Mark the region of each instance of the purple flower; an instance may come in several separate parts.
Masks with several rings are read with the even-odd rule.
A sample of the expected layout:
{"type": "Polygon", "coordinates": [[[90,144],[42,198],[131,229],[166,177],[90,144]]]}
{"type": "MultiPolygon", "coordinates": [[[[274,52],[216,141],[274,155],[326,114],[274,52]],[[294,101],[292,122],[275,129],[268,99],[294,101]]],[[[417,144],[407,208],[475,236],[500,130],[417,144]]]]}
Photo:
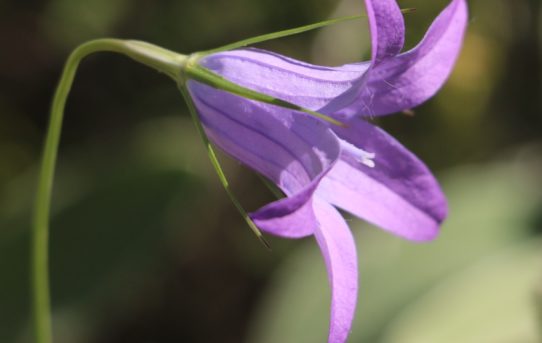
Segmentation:
{"type": "Polygon", "coordinates": [[[212,141],[230,155],[270,179],[285,193],[286,197],[265,206],[250,215],[257,226],[268,233],[289,238],[297,238],[314,235],[324,256],[332,289],[331,319],[329,342],[343,342],[347,339],[355,309],[357,293],[357,260],[354,240],[346,223],[335,207],[345,210],[399,236],[416,241],[430,240],[438,234],[440,224],[447,215],[447,204],[439,185],[426,166],[392,137],[363,119],[397,112],[417,106],[435,94],[448,77],[459,53],[467,21],[467,6],[465,0],[453,0],[435,20],[420,44],[406,53],[401,53],[404,41],[404,23],[402,14],[395,0],[365,0],[372,37],[372,61],[333,67],[316,66],[266,51],[255,49],[241,49],[207,55],[197,62],[206,68],[239,85],[327,115],[347,123],[345,127],[335,126],[304,113],[248,99],[189,80],[187,85],[207,134],[212,141]]]}

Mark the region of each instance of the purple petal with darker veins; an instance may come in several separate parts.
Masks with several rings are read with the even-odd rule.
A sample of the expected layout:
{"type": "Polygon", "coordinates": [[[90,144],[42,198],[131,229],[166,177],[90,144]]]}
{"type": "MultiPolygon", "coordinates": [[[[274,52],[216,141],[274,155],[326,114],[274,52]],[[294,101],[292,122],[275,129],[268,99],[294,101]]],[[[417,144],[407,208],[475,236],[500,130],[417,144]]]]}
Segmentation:
{"type": "Polygon", "coordinates": [[[340,160],[321,182],[317,190],[316,195],[349,212],[399,236],[412,240],[420,241],[432,239],[438,234],[439,226],[448,213],[446,200],[436,180],[425,165],[392,137],[380,129],[362,120],[353,120],[348,128],[338,128],[334,130],[343,141],[340,160]],[[375,158],[367,157],[368,153],[373,153],[375,158]]]}
{"type": "Polygon", "coordinates": [[[365,0],[365,4],[369,21],[371,33],[372,53],[372,61],[375,66],[385,60],[391,58],[400,53],[404,45],[405,29],[403,16],[396,0],[365,0]]]}
{"type": "Polygon", "coordinates": [[[468,18],[468,10],[465,0],[454,0],[441,13],[435,20],[419,45],[412,50],[385,61],[368,72],[361,96],[347,109],[342,111],[345,115],[350,116],[360,113],[360,107],[364,114],[373,116],[388,114],[412,108],[426,101],[440,89],[450,74],[459,54],[462,44],[468,18]]]}
{"type": "MultiPolygon", "coordinates": [[[[201,65],[219,74],[233,82],[241,85],[314,110],[320,109],[329,104],[329,102],[353,87],[357,89],[361,86],[360,82],[371,62],[354,63],[335,67],[329,67],[314,65],[260,49],[240,49],[238,50],[220,52],[206,56],[200,61],[201,65]]],[[[371,33],[373,64],[394,56],[401,51],[404,41],[404,23],[402,14],[395,0],[365,0],[371,33]]]]}
{"type": "Polygon", "coordinates": [[[221,75],[230,81],[251,89],[282,99],[313,110],[318,110],[328,105],[331,101],[347,91],[360,80],[369,67],[369,63],[352,64],[336,67],[329,67],[314,65],[303,62],[268,51],[257,49],[239,49],[241,50],[226,51],[206,56],[200,61],[201,65],[221,75]]]}
{"type": "Polygon", "coordinates": [[[349,334],[356,307],[358,284],[357,256],[355,243],[349,228],[339,212],[332,206],[319,199],[314,198],[314,209],[319,224],[315,230],[315,236],[322,252],[326,265],[332,292],[330,327],[328,343],[345,343],[349,334]]]}
{"type": "Polygon", "coordinates": [[[371,34],[371,62],[349,64],[350,66],[359,65],[364,65],[369,66],[367,70],[354,81],[346,91],[329,102],[318,111],[328,114],[340,120],[347,120],[355,116],[371,113],[372,111],[371,104],[367,102],[364,96],[366,93],[366,83],[370,80],[374,70],[384,63],[393,59],[402,49],[404,45],[405,28],[403,16],[396,0],[364,0],[371,34]]]}
{"type": "Polygon", "coordinates": [[[306,211],[305,203],[310,202],[311,196],[319,181],[335,163],[339,156],[340,146],[337,138],[325,124],[306,114],[246,99],[202,84],[195,81],[188,81],[188,87],[197,109],[202,123],[210,140],[227,153],[251,168],[266,176],[285,192],[288,197],[265,207],[254,214],[257,224],[265,231],[289,237],[299,237],[311,234],[313,229],[311,225],[291,226],[287,231],[280,225],[286,217],[294,218],[298,216],[304,220],[313,215],[311,211],[306,211]]]}
{"type": "Polygon", "coordinates": [[[395,0],[366,0],[372,39],[372,61],[348,64],[336,67],[327,67],[314,65],[262,50],[254,49],[244,49],[222,52],[205,56],[199,63],[233,82],[255,90],[332,116],[340,120],[344,120],[361,115],[369,116],[389,114],[414,107],[422,103],[435,94],[449,76],[460,51],[468,17],[465,0],[454,0],[435,20],[420,44],[411,51],[399,55],[404,39],[404,23],[402,15],[395,0]]]}

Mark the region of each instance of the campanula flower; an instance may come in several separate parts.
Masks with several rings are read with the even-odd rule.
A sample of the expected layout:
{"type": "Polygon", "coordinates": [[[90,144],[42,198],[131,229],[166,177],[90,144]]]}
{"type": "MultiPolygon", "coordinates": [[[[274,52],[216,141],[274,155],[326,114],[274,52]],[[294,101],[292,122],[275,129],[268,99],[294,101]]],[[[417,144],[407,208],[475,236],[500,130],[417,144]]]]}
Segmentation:
{"type": "Polygon", "coordinates": [[[467,22],[466,0],[453,0],[434,21],[421,42],[412,50],[402,53],[405,27],[402,14],[395,0],[365,0],[372,40],[372,53],[370,61],[331,67],[313,65],[260,49],[240,49],[209,54],[197,59],[199,65],[238,85],[331,117],[346,124],[342,126],[333,125],[303,112],[248,99],[189,78],[186,84],[206,133],[212,142],[239,161],[271,180],[283,191],[286,197],[267,205],[251,214],[251,218],[260,229],[271,234],[289,238],[297,238],[314,235],[325,259],[332,291],[332,297],[329,342],[346,342],[354,315],[358,288],[357,261],[354,239],[346,223],[335,207],[342,209],[409,240],[422,241],[433,239],[447,214],[446,200],[436,180],[425,165],[392,137],[364,119],[410,109],[422,103],[434,95],[447,79],[459,54],[467,22]]]}

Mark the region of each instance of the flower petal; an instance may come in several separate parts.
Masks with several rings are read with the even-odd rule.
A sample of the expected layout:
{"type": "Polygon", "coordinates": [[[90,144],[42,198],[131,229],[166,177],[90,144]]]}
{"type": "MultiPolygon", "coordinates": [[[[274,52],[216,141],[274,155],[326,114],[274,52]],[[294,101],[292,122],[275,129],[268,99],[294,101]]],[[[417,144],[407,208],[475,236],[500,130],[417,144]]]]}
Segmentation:
{"type": "Polygon", "coordinates": [[[351,122],[349,128],[338,128],[334,130],[343,141],[343,147],[340,160],[321,182],[316,194],[331,203],[357,216],[375,224],[399,236],[412,240],[420,241],[432,239],[438,234],[439,225],[447,215],[447,207],[446,200],[436,180],[425,165],[391,136],[371,124],[359,119],[351,122]],[[374,168],[365,162],[367,152],[374,153],[374,168]]]}
{"type": "MultiPolygon", "coordinates": [[[[217,53],[206,56],[200,61],[201,65],[221,75],[234,83],[286,100],[292,101],[301,106],[315,110],[324,107],[330,101],[351,88],[353,84],[358,84],[364,74],[369,67],[369,63],[356,63],[335,67],[318,66],[303,62],[274,53],[258,49],[241,49],[217,53]]],[[[394,56],[400,52],[404,43],[404,22],[402,14],[395,0],[365,0],[370,27],[372,33],[373,63],[378,63],[387,58],[394,56]]]]}
{"type": "Polygon", "coordinates": [[[280,218],[299,215],[306,220],[313,215],[312,210],[308,211],[305,205],[309,200],[320,179],[328,172],[339,156],[340,146],[337,138],[325,124],[306,114],[246,99],[202,84],[195,81],[188,81],[188,88],[196,106],[202,123],[210,140],[230,155],[268,178],[284,191],[288,197],[265,207],[254,215],[260,228],[269,232],[290,237],[297,237],[311,234],[313,230],[311,225],[289,226],[286,233],[280,224],[280,218]]]}
{"type": "Polygon", "coordinates": [[[342,343],[346,342],[351,326],[355,311],[358,285],[358,275],[356,246],[350,230],[346,223],[340,214],[334,207],[319,199],[314,198],[314,208],[319,224],[314,233],[323,255],[327,269],[332,292],[331,315],[330,322],[329,343],[342,343]]]}
{"type": "Polygon", "coordinates": [[[383,61],[396,55],[402,50],[404,44],[405,28],[403,16],[396,0],[365,0],[365,4],[371,32],[372,54],[372,59],[373,65],[378,65],[383,61]]]}
{"type": "Polygon", "coordinates": [[[319,178],[311,183],[305,190],[291,197],[287,197],[271,203],[250,214],[251,219],[260,229],[274,235],[289,238],[300,238],[308,236],[314,233],[314,230],[317,225],[317,220],[314,213],[312,203],[312,195],[321,178],[319,178]]]}
{"type": "Polygon", "coordinates": [[[385,61],[372,69],[367,73],[362,95],[347,109],[342,111],[344,115],[351,116],[360,113],[360,109],[367,115],[384,115],[412,108],[421,104],[434,95],[442,86],[450,74],[460,52],[468,18],[468,10],[465,0],[453,0],[434,21],[420,44],[412,50],[385,61]]]}
{"type": "Polygon", "coordinates": [[[206,56],[200,61],[201,65],[221,75],[230,81],[251,89],[282,99],[313,110],[319,110],[330,103],[334,99],[351,88],[354,83],[358,82],[369,67],[369,63],[363,63],[334,67],[318,66],[303,62],[268,51],[250,48],[222,52],[206,56]]]}
{"type": "Polygon", "coordinates": [[[422,41],[417,47],[406,53],[398,55],[404,44],[404,22],[402,14],[395,0],[365,0],[371,31],[372,47],[372,61],[348,64],[336,67],[327,67],[314,65],[262,50],[254,49],[244,49],[222,52],[203,57],[200,63],[205,67],[240,85],[343,120],[362,115],[383,115],[415,107],[434,95],[443,84],[449,75],[460,51],[467,21],[467,8],[465,0],[454,0],[435,20],[422,41]]]}

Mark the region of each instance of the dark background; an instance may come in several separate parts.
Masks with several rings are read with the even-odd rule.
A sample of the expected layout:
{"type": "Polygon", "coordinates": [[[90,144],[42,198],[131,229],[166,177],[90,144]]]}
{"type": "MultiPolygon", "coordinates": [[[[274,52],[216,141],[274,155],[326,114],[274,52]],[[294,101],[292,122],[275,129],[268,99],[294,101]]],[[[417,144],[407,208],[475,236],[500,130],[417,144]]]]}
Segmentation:
{"type": "MultiPolygon", "coordinates": [[[[103,53],[85,59],[79,71],[67,105],[55,185],[51,239],[51,272],[56,342],[107,343],[133,342],[325,342],[329,296],[322,263],[313,240],[289,241],[268,237],[273,249],[270,253],[257,242],[221,188],[174,84],[163,76],[121,56],[103,53]]],[[[451,200],[451,217],[436,245],[419,246],[382,234],[357,219],[350,222],[360,245],[361,291],[351,342],[394,342],[395,332],[407,343],[406,328],[416,328],[416,320],[405,319],[425,314],[436,321],[429,333],[451,331],[432,341],[498,342],[472,332],[494,333],[496,337],[511,337],[510,341],[535,342],[535,326],[509,323],[505,334],[501,322],[508,318],[535,318],[532,298],[515,312],[485,305],[512,302],[538,287],[531,279],[505,286],[487,301],[466,301],[456,314],[481,312],[468,329],[443,316],[439,327],[439,310],[450,305],[441,297],[426,309],[432,291],[475,265],[510,282],[521,279],[518,268],[498,269],[518,263],[526,268],[521,275],[537,272],[542,280],[541,265],[516,262],[531,252],[542,228],[542,21],[542,3],[537,0],[472,0],[470,25],[461,58],[450,80],[439,95],[416,110],[414,118],[398,114],[378,122],[424,160],[437,174],[451,200]],[[486,259],[508,249],[516,251],[491,264],[486,259]]],[[[0,342],[29,342],[28,230],[38,164],[53,92],[68,53],[85,40],[103,37],[140,39],[183,53],[213,48],[239,39],[363,11],[362,0],[199,0],[96,0],[0,1],[0,342]]],[[[330,65],[366,59],[370,46],[366,20],[349,23],[259,45],[264,48],[315,63],[330,65]]],[[[254,210],[273,198],[255,175],[222,155],[227,174],[247,210],[254,210]]],[[[447,1],[401,0],[401,7],[417,7],[417,13],[407,15],[408,48],[414,46],[447,1]]],[[[483,280],[466,278],[461,287],[450,286],[451,298],[484,289],[483,280]]],[[[426,331],[414,329],[413,343],[426,331]]]]}

